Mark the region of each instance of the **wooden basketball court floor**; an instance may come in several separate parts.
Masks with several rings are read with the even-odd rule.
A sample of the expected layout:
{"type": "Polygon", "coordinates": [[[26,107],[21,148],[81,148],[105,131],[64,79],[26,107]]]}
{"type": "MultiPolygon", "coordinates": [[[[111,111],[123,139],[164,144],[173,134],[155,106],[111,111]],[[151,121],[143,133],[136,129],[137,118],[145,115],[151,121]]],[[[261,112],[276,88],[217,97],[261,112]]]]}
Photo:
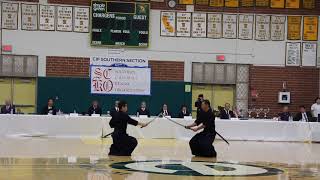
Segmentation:
{"type": "Polygon", "coordinates": [[[107,153],[112,140],[109,138],[103,140],[99,139],[67,139],[45,138],[2,138],[0,141],[0,180],[108,180],[113,179],[140,180],[144,180],[148,179],[153,180],[163,179],[167,180],[176,179],[199,180],[215,179],[238,180],[250,180],[254,179],[269,180],[298,180],[302,179],[313,180],[320,180],[320,144],[276,142],[231,141],[229,147],[222,141],[216,141],[214,144],[218,154],[218,158],[196,158],[192,156],[187,141],[168,139],[140,139],[138,146],[131,157],[109,157],[107,153]]]}

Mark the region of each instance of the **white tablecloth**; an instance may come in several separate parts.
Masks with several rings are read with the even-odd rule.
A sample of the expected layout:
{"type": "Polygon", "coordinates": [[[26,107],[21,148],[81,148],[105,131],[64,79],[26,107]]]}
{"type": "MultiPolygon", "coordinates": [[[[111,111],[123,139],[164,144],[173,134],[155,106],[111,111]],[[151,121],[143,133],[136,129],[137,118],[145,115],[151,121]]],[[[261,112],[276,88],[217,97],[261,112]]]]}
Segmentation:
{"type": "MultiPolygon", "coordinates": [[[[25,135],[36,136],[38,135],[68,138],[93,137],[99,137],[103,134],[107,134],[112,131],[108,124],[111,117],[95,117],[81,116],[77,117],[65,116],[26,115],[0,115],[0,136],[18,136],[25,135]]],[[[307,141],[311,140],[320,142],[320,123],[312,122],[282,122],[266,120],[222,120],[216,119],[216,130],[228,140],[247,140],[270,141],[307,141]]],[[[164,118],[158,118],[147,127],[143,128],[128,125],[128,134],[138,138],[164,138],[189,139],[195,134],[193,131],[187,130],[171,122],[164,118]]],[[[172,119],[179,123],[186,125],[192,123],[192,120],[172,119]]],[[[135,118],[138,120],[144,122],[148,122],[153,118],[135,118]]]]}
{"type": "Polygon", "coordinates": [[[104,122],[102,117],[97,117],[81,116],[77,117],[65,116],[64,115],[60,116],[38,115],[0,115],[0,136],[44,136],[74,138],[83,137],[97,137],[101,136],[103,124],[102,123],[104,122]]]}

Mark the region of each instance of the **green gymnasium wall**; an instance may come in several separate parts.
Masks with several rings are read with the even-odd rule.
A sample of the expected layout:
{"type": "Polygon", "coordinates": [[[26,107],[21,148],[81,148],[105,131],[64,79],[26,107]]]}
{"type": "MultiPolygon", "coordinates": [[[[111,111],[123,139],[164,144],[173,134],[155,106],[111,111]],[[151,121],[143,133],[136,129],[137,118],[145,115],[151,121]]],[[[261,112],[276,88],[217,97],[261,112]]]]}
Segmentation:
{"type": "Polygon", "coordinates": [[[37,112],[40,113],[42,108],[45,106],[49,97],[54,98],[58,97],[55,102],[56,107],[66,113],[73,112],[74,108],[79,112],[86,112],[88,108],[93,100],[98,100],[102,108],[104,114],[113,107],[115,99],[123,99],[128,102],[129,114],[135,114],[137,108],[140,104],[141,101],[146,101],[150,110],[152,115],[156,115],[160,110],[163,103],[167,103],[170,111],[175,116],[176,116],[182,104],[186,104],[190,110],[191,108],[191,92],[185,93],[185,84],[189,84],[191,83],[166,81],[153,81],[151,85],[151,96],[130,96],[108,95],[90,95],[90,82],[89,78],[67,78],[45,77],[39,77],[38,80],[37,103],[37,112]]]}

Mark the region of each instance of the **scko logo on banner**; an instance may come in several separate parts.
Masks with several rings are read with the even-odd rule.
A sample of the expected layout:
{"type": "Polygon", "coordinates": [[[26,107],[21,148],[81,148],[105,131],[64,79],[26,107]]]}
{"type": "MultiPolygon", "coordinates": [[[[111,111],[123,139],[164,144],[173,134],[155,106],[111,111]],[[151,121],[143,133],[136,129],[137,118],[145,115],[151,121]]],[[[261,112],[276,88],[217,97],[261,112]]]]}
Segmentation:
{"type": "Polygon", "coordinates": [[[132,171],[136,171],[161,174],[191,176],[264,176],[277,175],[283,173],[283,171],[278,169],[260,166],[240,164],[229,163],[225,162],[219,162],[211,163],[213,162],[194,161],[190,162],[178,161],[132,161],[128,162],[122,162],[111,164],[112,168],[125,170],[132,171]]]}

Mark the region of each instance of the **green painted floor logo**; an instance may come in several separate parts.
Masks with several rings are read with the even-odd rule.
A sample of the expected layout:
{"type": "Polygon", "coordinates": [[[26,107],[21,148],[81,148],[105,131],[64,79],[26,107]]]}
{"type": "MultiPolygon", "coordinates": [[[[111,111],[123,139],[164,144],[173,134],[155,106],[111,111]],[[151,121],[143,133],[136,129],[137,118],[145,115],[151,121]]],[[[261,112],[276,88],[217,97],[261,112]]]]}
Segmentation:
{"type": "Polygon", "coordinates": [[[225,162],[213,162],[193,161],[189,162],[183,161],[166,161],[157,160],[153,161],[138,161],[120,162],[109,165],[113,168],[130,171],[134,171],[150,173],[163,174],[171,175],[188,176],[234,176],[268,176],[282,174],[283,170],[261,166],[245,164],[241,164],[225,162]]]}

